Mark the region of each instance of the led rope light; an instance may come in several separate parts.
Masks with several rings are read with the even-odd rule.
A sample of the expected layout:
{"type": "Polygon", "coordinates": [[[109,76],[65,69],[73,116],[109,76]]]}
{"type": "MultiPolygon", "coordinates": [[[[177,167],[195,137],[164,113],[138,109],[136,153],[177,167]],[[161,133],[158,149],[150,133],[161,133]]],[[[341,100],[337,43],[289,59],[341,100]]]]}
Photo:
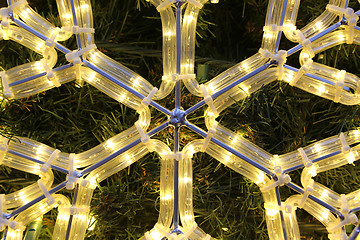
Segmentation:
{"type": "MultiPolygon", "coordinates": [[[[243,98],[258,89],[257,83],[261,81],[265,84],[286,78],[289,84],[338,103],[355,105],[360,103],[360,90],[355,87],[360,78],[312,61],[314,55],[329,48],[323,41],[332,41],[337,44],[348,43],[360,44],[360,33],[356,25],[358,18],[354,10],[347,7],[348,1],[340,0],[334,5],[328,5],[321,16],[300,30],[295,28],[296,16],[300,1],[270,1],[264,31],[263,45],[257,54],[202,85],[197,84],[194,73],[194,46],[182,49],[181,34],[185,34],[191,41],[195,40],[196,19],[199,11],[208,0],[149,0],[160,13],[164,28],[164,49],[171,54],[164,55],[164,76],[160,90],[121,64],[113,62],[97,49],[92,36],[94,32],[90,0],[78,1],[69,0],[71,4],[64,4],[66,0],[57,0],[62,27],[58,28],[41,17],[29,7],[26,0],[19,0],[0,10],[1,21],[0,38],[15,41],[45,56],[41,62],[28,63],[21,66],[28,71],[23,75],[9,70],[1,72],[4,97],[11,99],[27,97],[60,85],[64,80],[59,77],[64,73],[71,76],[72,80],[85,81],[138,112],[140,116],[134,126],[84,154],[77,155],[64,153],[41,144],[25,138],[18,137],[19,143],[1,139],[3,143],[0,147],[0,163],[26,172],[35,172],[43,178],[29,188],[10,195],[0,195],[0,225],[7,230],[3,239],[22,239],[24,227],[59,204],[59,214],[55,225],[56,239],[84,239],[88,222],[91,197],[97,183],[128,166],[149,152],[155,151],[160,154],[162,163],[160,186],[160,221],[150,230],[143,234],[146,240],[173,239],[211,239],[210,235],[203,232],[195,222],[192,204],[183,204],[192,200],[192,157],[195,152],[203,151],[256,183],[264,194],[267,224],[278,228],[268,230],[270,239],[301,239],[296,218],[296,208],[302,208],[326,226],[330,239],[347,239],[344,226],[359,223],[354,212],[359,211],[360,203],[350,205],[349,201],[358,197],[358,192],[342,195],[332,192],[312,179],[317,173],[357,161],[360,157],[357,145],[360,141],[360,133],[356,130],[335,136],[290,153],[291,158],[270,154],[220,125],[215,118],[235,101],[227,100],[243,98]],[[206,118],[207,132],[188,122],[186,116],[207,104],[210,116],[206,118]],[[181,108],[181,86],[182,82],[195,95],[203,97],[202,101],[187,110],[181,108]],[[202,136],[204,140],[190,142],[183,150],[179,150],[179,132],[183,125],[202,136]],[[170,149],[165,143],[150,137],[170,126],[174,126],[174,149],[170,149]],[[148,132],[151,119],[149,105],[169,116],[169,120],[148,132]],[[166,97],[174,87],[176,95],[175,110],[171,111],[154,101],[166,97]],[[285,64],[288,57],[300,50],[301,69],[297,69],[285,64]],[[278,49],[282,33],[298,45],[287,51],[278,49]],[[75,191],[75,205],[71,205],[68,199],[55,193],[66,187],[75,191]],[[71,51],[60,43],[75,34],[78,41],[78,49],[71,51]],[[284,185],[299,193],[281,202],[279,189],[284,185]],[[301,180],[303,188],[292,183],[288,173],[303,168],[301,180]],[[67,173],[66,181],[53,187],[52,170],[67,173]],[[69,64],[54,69],[58,52],[64,54],[69,64]],[[333,165],[319,166],[324,161],[332,161],[333,165]],[[340,21],[332,25],[332,19],[340,15],[340,21]],[[176,17],[170,18],[174,7],[176,11],[176,17]],[[115,67],[123,75],[109,70],[115,67]],[[173,212],[169,212],[168,204],[173,204],[173,212]],[[26,154],[16,152],[21,147],[26,154]],[[183,187],[186,192],[179,192],[179,186],[183,187]],[[280,8],[282,14],[273,14],[280,8]],[[96,157],[89,156],[93,152],[98,153],[96,157]],[[187,7],[192,11],[180,11],[187,7]],[[169,50],[167,46],[177,46],[169,50]],[[180,21],[182,12],[184,21],[180,21]],[[35,23],[32,18],[40,20],[35,23]],[[179,172],[179,168],[187,170],[179,172]]],[[[356,239],[359,233],[357,225],[348,239],[356,239]]]]}

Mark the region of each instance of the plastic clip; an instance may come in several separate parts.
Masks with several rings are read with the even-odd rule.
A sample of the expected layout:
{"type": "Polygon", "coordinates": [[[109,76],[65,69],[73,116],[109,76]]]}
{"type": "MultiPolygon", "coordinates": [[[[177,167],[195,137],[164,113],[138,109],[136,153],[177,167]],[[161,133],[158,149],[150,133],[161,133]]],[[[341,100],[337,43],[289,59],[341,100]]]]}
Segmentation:
{"type": "Polygon", "coordinates": [[[77,183],[80,184],[85,187],[89,184],[89,181],[78,177],[79,176],[79,172],[74,168],[74,159],[75,155],[74,153],[70,153],[69,156],[68,160],[69,162],[69,173],[66,178],[67,182],[66,185],[66,189],[68,189],[70,190],[75,188],[75,184],[77,183]]]}
{"type": "Polygon", "coordinates": [[[296,36],[297,34],[299,41],[300,39],[299,43],[300,42],[304,50],[308,53],[310,58],[312,58],[316,55],[315,54],[312,48],[312,43],[309,39],[305,38],[305,37],[301,30],[297,30],[296,32],[296,36]]]}
{"type": "Polygon", "coordinates": [[[162,11],[169,7],[170,6],[175,2],[177,1],[175,0],[164,0],[164,2],[163,2],[156,7],[158,8],[156,8],[158,12],[162,11]]]}
{"type": "Polygon", "coordinates": [[[84,48],[79,50],[76,50],[72,52],[65,54],[65,56],[68,62],[73,62],[75,64],[79,64],[81,63],[81,59],[80,57],[84,54],[96,48],[96,46],[95,44],[91,44],[84,48]]]}
{"type": "Polygon", "coordinates": [[[90,208],[87,206],[83,207],[69,206],[71,207],[67,207],[61,208],[61,210],[70,214],[71,215],[75,215],[79,213],[85,213],[89,212],[90,208]]]}
{"type": "Polygon", "coordinates": [[[145,133],[141,126],[139,122],[137,122],[139,121],[135,122],[135,126],[141,137],[141,141],[147,148],[149,152],[153,152],[155,150],[152,148],[152,144],[151,144],[149,136],[145,133]]]}
{"type": "Polygon", "coordinates": [[[348,44],[352,44],[354,39],[354,27],[356,26],[359,16],[356,14],[355,14],[353,9],[351,8],[342,8],[335,5],[328,4],[326,7],[327,10],[331,12],[336,14],[341,17],[345,17],[347,21],[347,25],[349,26],[348,35],[348,37],[346,43],[348,44]]]}
{"type": "Polygon", "coordinates": [[[142,99],[141,104],[138,108],[137,111],[140,112],[145,107],[150,105],[151,101],[151,100],[154,96],[158,90],[158,88],[154,87],[150,92],[148,96],[142,99]]]}
{"type": "Polygon", "coordinates": [[[50,37],[45,41],[45,45],[51,48],[53,48],[56,44],[56,38],[59,33],[62,30],[59,28],[55,28],[52,33],[50,37]]]}
{"type": "Polygon", "coordinates": [[[260,48],[259,51],[260,55],[264,58],[272,58],[274,55],[269,52],[268,50],[260,48]]]}
{"type": "Polygon", "coordinates": [[[344,216],[344,220],[342,221],[338,224],[331,226],[330,226],[326,229],[329,231],[333,231],[343,227],[344,226],[350,224],[354,224],[358,222],[358,220],[357,216],[353,213],[349,213],[349,210],[348,201],[345,194],[341,194],[341,212],[344,216]]]}
{"type": "Polygon", "coordinates": [[[60,28],[55,28],[52,33],[51,35],[47,40],[46,38],[45,45],[46,47],[43,53],[44,57],[47,58],[49,50],[55,47],[56,43],[56,38],[61,30],[60,28]]]}
{"type": "Polygon", "coordinates": [[[209,94],[207,89],[203,83],[202,85],[201,83],[200,88],[204,96],[204,100],[205,102],[209,107],[213,114],[214,114],[215,118],[219,115],[217,110],[213,102],[213,100],[211,96],[209,94]]]}
{"type": "Polygon", "coordinates": [[[162,80],[172,81],[176,82],[180,80],[184,80],[195,79],[196,77],[196,75],[194,74],[174,74],[170,75],[164,75],[162,78],[162,80]]]}
{"type": "Polygon", "coordinates": [[[327,4],[326,9],[327,10],[340,16],[344,15],[345,17],[350,16],[353,14],[354,14],[354,10],[351,8],[345,8],[339,7],[335,5],[329,4],[327,4]]]}
{"type": "Polygon", "coordinates": [[[197,224],[194,222],[190,228],[187,229],[189,230],[182,235],[178,236],[177,240],[188,240],[190,236],[195,230],[197,228],[197,224]]]}
{"type": "Polygon", "coordinates": [[[308,168],[310,173],[311,173],[312,177],[315,177],[317,175],[316,170],[316,169],[313,165],[313,164],[312,160],[309,159],[306,154],[304,150],[302,149],[304,148],[299,148],[298,151],[299,152],[301,156],[305,167],[308,168]]]}
{"type": "Polygon", "coordinates": [[[210,128],[209,129],[206,137],[200,151],[203,152],[205,152],[209,144],[211,139],[216,133],[217,128],[218,126],[218,122],[215,122],[213,126],[210,128]]]}
{"type": "Polygon", "coordinates": [[[50,82],[52,82],[56,87],[60,87],[61,85],[59,81],[57,79],[54,73],[50,67],[48,65],[46,60],[45,59],[41,59],[41,62],[44,69],[46,73],[46,76],[50,82]]]}
{"type": "Polygon", "coordinates": [[[168,239],[172,239],[174,238],[170,232],[162,226],[157,223],[156,223],[154,227],[154,229],[162,235],[167,237],[168,239]]]}
{"type": "Polygon", "coordinates": [[[6,75],[6,73],[7,72],[3,71],[1,73],[0,71],[0,76],[2,80],[3,94],[6,98],[11,98],[13,97],[13,93],[10,90],[6,75]]]}
{"type": "Polygon", "coordinates": [[[341,204],[341,212],[344,213],[348,213],[349,211],[349,207],[347,203],[347,199],[345,194],[341,194],[340,196],[341,204]]]}
{"type": "Polygon", "coordinates": [[[308,72],[313,62],[314,61],[310,59],[302,66],[301,67],[295,76],[289,83],[290,86],[294,86],[302,76],[308,72]]]}
{"type": "Polygon", "coordinates": [[[347,44],[353,44],[355,32],[355,27],[357,23],[359,16],[356,14],[352,14],[351,16],[347,18],[348,27],[349,27],[348,33],[348,37],[346,41],[347,44]]]}
{"type": "Polygon", "coordinates": [[[279,159],[278,155],[274,155],[274,173],[276,174],[277,180],[265,186],[260,188],[261,191],[264,192],[268,191],[278,186],[282,186],[291,182],[291,179],[289,175],[282,172],[282,169],[280,165],[279,164],[279,159]]]}
{"type": "Polygon", "coordinates": [[[144,238],[145,236],[145,240],[156,240],[160,239],[158,238],[159,236],[161,240],[164,236],[164,239],[172,240],[177,238],[172,235],[169,231],[169,230],[162,226],[157,223],[156,223],[153,230],[146,232],[144,238]],[[153,235],[157,237],[154,237],[152,236],[151,232],[155,233],[154,232],[154,230],[156,234],[153,235]]]}
{"type": "Polygon", "coordinates": [[[263,27],[263,31],[266,32],[277,32],[281,30],[280,26],[279,26],[275,24],[269,24],[271,25],[267,25],[263,27]]]}
{"type": "Polygon", "coordinates": [[[300,154],[302,158],[304,165],[304,166],[308,168],[312,166],[313,163],[312,162],[307,156],[304,150],[302,149],[304,148],[299,148],[298,151],[300,154]]]}
{"type": "Polygon", "coordinates": [[[80,28],[79,26],[75,25],[71,27],[62,27],[62,29],[61,30],[66,32],[70,32],[74,34],[87,33],[95,33],[95,29],[93,28],[80,28]]]}
{"type": "Polygon", "coordinates": [[[341,150],[343,153],[348,151],[350,150],[350,146],[348,145],[344,135],[343,133],[344,132],[340,133],[339,138],[341,145],[341,150]]]}
{"type": "Polygon", "coordinates": [[[188,3],[191,4],[200,9],[203,7],[203,4],[199,2],[196,0],[187,0],[188,3]]]}
{"type": "Polygon", "coordinates": [[[344,216],[344,220],[342,221],[338,224],[331,226],[327,227],[327,230],[330,231],[334,231],[345,226],[345,225],[354,224],[358,222],[358,219],[356,215],[352,213],[350,214],[345,214],[344,216]]]}
{"type": "Polygon", "coordinates": [[[290,213],[296,210],[296,207],[295,207],[291,205],[284,205],[284,202],[281,202],[281,205],[270,204],[267,202],[264,203],[264,208],[267,210],[272,210],[281,211],[286,213],[290,213]]]}
{"type": "Polygon", "coordinates": [[[3,8],[0,9],[1,24],[0,22],[1,29],[3,32],[3,39],[5,40],[9,40],[9,28],[10,30],[9,16],[10,12],[19,7],[25,4],[27,4],[27,1],[25,0],[19,0],[19,1],[12,3],[10,6],[3,8]]]}
{"type": "Polygon", "coordinates": [[[50,156],[48,160],[41,166],[40,171],[44,174],[48,171],[50,167],[52,162],[57,158],[60,152],[60,150],[56,149],[50,156]]]}
{"type": "Polygon", "coordinates": [[[283,80],[284,74],[284,64],[286,63],[287,59],[287,51],[283,50],[279,50],[277,54],[275,60],[277,60],[279,69],[278,74],[278,80],[283,80]]]}
{"type": "Polygon", "coordinates": [[[79,80],[81,79],[81,74],[80,67],[82,62],[81,58],[83,54],[85,54],[90,51],[96,48],[96,46],[95,44],[91,44],[84,48],[79,50],[75,50],[75,51],[65,54],[65,56],[68,62],[72,62],[75,66],[76,79],[79,80]]]}
{"type": "Polygon", "coordinates": [[[305,190],[304,191],[303,196],[299,203],[298,207],[301,208],[303,208],[304,205],[310,194],[311,195],[313,193],[313,189],[314,181],[313,179],[310,179],[308,184],[305,190]]]}
{"type": "Polygon", "coordinates": [[[186,154],[181,153],[183,152],[175,152],[177,153],[172,152],[169,154],[164,154],[160,156],[164,159],[173,159],[177,161],[180,161],[187,158],[191,158],[193,156],[186,154]]]}
{"type": "Polygon", "coordinates": [[[4,230],[5,228],[5,226],[7,226],[12,229],[17,230],[24,231],[25,229],[25,227],[21,225],[17,222],[8,220],[5,216],[8,215],[4,212],[6,212],[5,203],[5,196],[4,194],[0,194],[0,232],[4,230]]]}
{"type": "Polygon", "coordinates": [[[40,188],[40,189],[46,198],[46,203],[50,206],[55,203],[55,199],[51,195],[44,184],[41,179],[38,180],[38,184],[40,188]]]}
{"type": "Polygon", "coordinates": [[[346,72],[345,70],[341,70],[337,75],[337,81],[335,83],[335,94],[334,101],[335,103],[339,102],[341,93],[342,89],[343,91],[345,76],[346,76],[346,72]]]}
{"type": "Polygon", "coordinates": [[[9,40],[9,31],[10,27],[9,18],[9,13],[8,8],[1,8],[0,11],[1,22],[0,24],[2,32],[2,36],[4,40],[9,40]]]}
{"type": "Polygon", "coordinates": [[[270,53],[268,50],[260,48],[259,51],[262,57],[266,58],[270,58],[278,63],[279,70],[278,71],[278,80],[282,80],[284,76],[284,64],[286,63],[287,59],[287,51],[283,50],[278,51],[278,53],[274,55],[275,54],[270,53]]]}

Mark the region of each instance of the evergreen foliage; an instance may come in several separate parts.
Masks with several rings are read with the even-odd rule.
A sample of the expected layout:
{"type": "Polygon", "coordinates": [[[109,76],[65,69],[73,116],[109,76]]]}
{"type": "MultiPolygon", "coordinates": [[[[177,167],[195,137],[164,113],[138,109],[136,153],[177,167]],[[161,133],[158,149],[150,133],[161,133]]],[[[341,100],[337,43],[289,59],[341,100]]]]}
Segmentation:
{"type": "MultiPolygon", "coordinates": [[[[132,126],[138,117],[134,111],[120,104],[88,84],[78,89],[73,82],[26,99],[3,101],[0,116],[0,134],[8,137],[25,136],[66,152],[81,153],[132,126]]],[[[358,106],[346,106],[312,95],[282,82],[275,82],[264,87],[247,98],[234,104],[224,112],[220,118],[222,124],[245,137],[271,153],[282,154],[325,138],[357,128],[360,123],[358,106]]],[[[194,206],[197,224],[205,231],[218,239],[268,239],[264,217],[262,197],[259,188],[247,179],[227,168],[205,154],[198,153],[194,157],[194,206]]],[[[88,239],[138,239],[156,223],[159,207],[159,162],[157,154],[151,154],[99,184],[94,194],[91,211],[96,220],[95,230],[88,232],[88,239]]],[[[154,85],[158,87],[162,74],[161,51],[161,23],[156,9],[144,0],[92,0],[97,47],[112,58],[139,73],[154,85]]],[[[196,64],[209,64],[210,72],[207,81],[229,67],[256,53],[261,45],[262,33],[268,0],[220,0],[219,4],[206,4],[200,14],[197,32],[196,64]]],[[[318,175],[316,180],[341,193],[348,193],[360,187],[359,166],[350,165],[318,175]]],[[[359,47],[352,45],[342,45],[314,57],[318,61],[359,75],[359,47]]],[[[6,69],[41,58],[25,48],[9,41],[1,41],[0,66],[6,69]]],[[[12,192],[36,180],[35,176],[0,166],[0,193],[12,192]]],[[[326,231],[313,217],[300,210],[298,219],[304,239],[326,239],[326,231]]],[[[320,14],[325,8],[327,0],[302,0],[297,24],[299,28],[320,14]]],[[[29,4],[50,21],[59,24],[55,0],[28,0],[29,4]]],[[[56,217],[55,210],[45,216],[43,229],[40,239],[49,239],[56,217]]],[[[181,146],[200,136],[185,130],[181,136],[181,146]]],[[[201,110],[188,117],[198,125],[202,126],[204,121],[201,110]]],[[[172,133],[170,129],[155,137],[172,144],[172,133]]],[[[151,108],[154,126],[166,117],[151,108]]],[[[190,104],[195,103],[200,99],[190,96],[184,88],[183,99],[190,104]]],[[[283,38],[282,49],[288,49],[294,45],[283,38]]],[[[70,49],[76,47],[74,39],[70,39],[66,44],[70,49]]],[[[293,192],[286,189],[282,193],[283,200],[293,192]]],[[[292,180],[299,181],[300,172],[291,175],[292,180]]],[[[171,109],[174,104],[169,99],[163,102],[171,109]]],[[[55,177],[57,182],[64,178],[57,173],[55,177]]],[[[61,192],[71,197],[71,193],[65,190],[61,192]]],[[[295,64],[298,60],[296,55],[291,61],[295,64]]]]}

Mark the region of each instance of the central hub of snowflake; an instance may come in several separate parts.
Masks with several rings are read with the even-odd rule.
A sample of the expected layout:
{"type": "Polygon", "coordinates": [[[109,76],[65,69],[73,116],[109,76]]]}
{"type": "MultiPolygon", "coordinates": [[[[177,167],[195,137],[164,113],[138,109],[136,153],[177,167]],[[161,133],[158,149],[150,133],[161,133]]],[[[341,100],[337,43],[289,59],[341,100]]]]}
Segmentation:
{"type": "Polygon", "coordinates": [[[174,126],[179,127],[185,124],[186,120],[186,114],[184,110],[181,109],[183,108],[176,108],[176,109],[172,111],[170,115],[169,124],[173,125],[174,126]]]}

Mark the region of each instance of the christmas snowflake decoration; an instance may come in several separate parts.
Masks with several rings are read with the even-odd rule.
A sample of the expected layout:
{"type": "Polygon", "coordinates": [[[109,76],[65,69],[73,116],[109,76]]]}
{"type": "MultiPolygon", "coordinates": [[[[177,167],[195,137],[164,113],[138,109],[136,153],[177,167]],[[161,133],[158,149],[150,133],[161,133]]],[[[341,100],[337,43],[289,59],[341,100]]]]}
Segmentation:
{"type": "Polygon", "coordinates": [[[10,99],[17,99],[33,95],[76,79],[80,86],[85,81],[121,103],[139,112],[139,120],[129,129],[111,138],[94,148],[79,154],[65,153],[29,139],[18,137],[16,141],[3,140],[0,149],[0,164],[40,176],[38,182],[8,195],[0,195],[0,225],[6,239],[21,239],[27,225],[54,208],[58,208],[58,214],[53,235],[53,239],[84,239],[89,219],[89,207],[96,184],[133,163],[150,152],[156,151],[161,156],[160,211],[158,221],[152,230],[147,231],[142,239],[212,239],[195,223],[192,200],[192,157],[194,153],[205,152],[225,165],[255,182],[261,190],[265,203],[267,228],[270,239],[301,239],[296,216],[297,209],[302,208],[317,219],[326,227],[330,239],[357,239],[360,229],[356,212],[360,210],[360,190],[347,194],[339,194],[312,180],[316,174],[354,162],[360,158],[360,132],[355,130],[332,137],[283,155],[272,155],[222,126],[216,120],[217,116],[230,105],[256,91],[262,86],[279,79],[306,91],[342,104],[352,105],[360,103],[359,78],[352,74],[311,61],[316,54],[339,44],[360,44],[360,29],[357,25],[359,13],[348,7],[348,0],[331,0],[319,17],[301,29],[295,27],[300,0],[271,0],[268,7],[262,45],[258,53],[238,64],[206,83],[199,85],[194,74],[194,56],[196,21],[199,11],[207,0],[150,0],[161,15],[163,30],[163,80],[159,90],[143,78],[117,62],[107,57],[96,48],[90,0],[56,0],[62,27],[58,28],[41,17],[30,8],[26,0],[8,0],[8,7],[0,9],[1,22],[0,39],[14,41],[42,55],[42,60],[15,67],[1,73],[3,95],[10,99]],[[205,112],[207,132],[186,120],[187,116],[205,105],[209,106],[205,112]],[[204,99],[186,110],[181,107],[181,83],[193,94],[204,99]],[[179,146],[179,133],[182,127],[186,127],[203,137],[188,144],[181,150],[179,146]],[[154,129],[148,130],[151,120],[149,106],[169,116],[169,120],[154,129]],[[169,127],[174,131],[174,148],[170,149],[164,142],[150,137],[169,127]],[[164,98],[175,88],[175,107],[170,111],[155,101],[164,98]],[[300,69],[286,65],[287,57],[300,51],[300,69]],[[285,202],[281,202],[279,188],[285,186],[299,193],[288,198],[285,202]],[[289,50],[278,50],[282,34],[297,45],[289,50]],[[76,36],[78,48],[72,51],[59,43],[71,37],[76,36]],[[68,174],[60,185],[53,186],[53,170],[68,174]],[[289,173],[302,168],[301,187],[292,182],[289,173]],[[63,53],[69,63],[63,66],[54,68],[59,53],[63,53]],[[74,190],[73,202],[57,192],[65,188],[74,190]],[[346,235],[345,226],[351,224],[356,225],[350,236],[346,235]]]}

